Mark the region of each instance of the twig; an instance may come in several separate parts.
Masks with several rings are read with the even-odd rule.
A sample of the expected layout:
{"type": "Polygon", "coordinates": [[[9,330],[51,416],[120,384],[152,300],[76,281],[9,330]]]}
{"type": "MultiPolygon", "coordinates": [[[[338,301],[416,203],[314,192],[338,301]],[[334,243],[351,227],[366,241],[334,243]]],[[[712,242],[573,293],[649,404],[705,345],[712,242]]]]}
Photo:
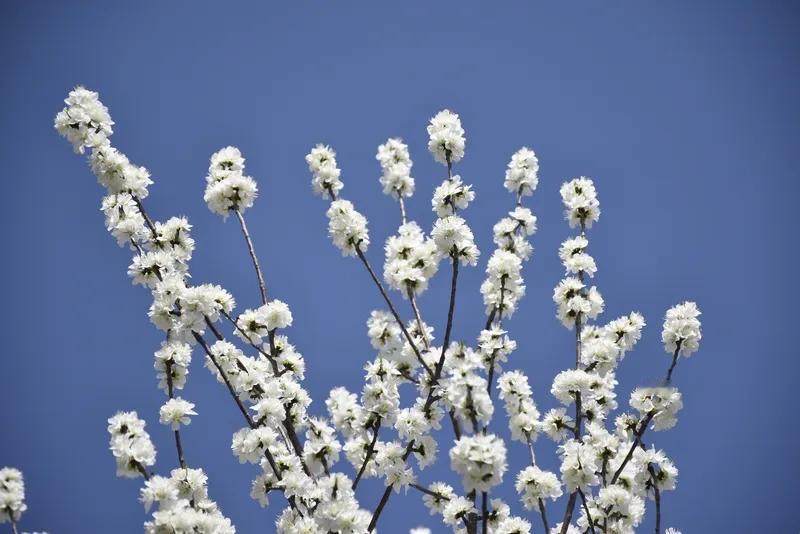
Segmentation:
{"type": "Polygon", "coordinates": [[[267,294],[267,290],[262,271],[260,267],[248,229],[242,214],[237,208],[236,210],[232,210],[236,215],[243,233],[251,259],[257,275],[262,304],[267,304],[268,300],[267,294]]]}
{"type": "Polygon", "coordinates": [[[365,456],[364,460],[352,485],[352,489],[355,490],[359,482],[374,451],[379,433],[381,421],[381,417],[379,415],[373,425],[373,436],[365,456]]]}
{"type": "Polygon", "coordinates": [[[378,288],[387,305],[389,306],[390,311],[394,317],[396,322],[401,329],[421,365],[423,366],[430,377],[434,376],[430,368],[425,362],[422,356],[391,301],[382,284],[376,275],[361,249],[360,244],[356,244],[355,249],[357,255],[368,271],[373,281],[378,288]]]}

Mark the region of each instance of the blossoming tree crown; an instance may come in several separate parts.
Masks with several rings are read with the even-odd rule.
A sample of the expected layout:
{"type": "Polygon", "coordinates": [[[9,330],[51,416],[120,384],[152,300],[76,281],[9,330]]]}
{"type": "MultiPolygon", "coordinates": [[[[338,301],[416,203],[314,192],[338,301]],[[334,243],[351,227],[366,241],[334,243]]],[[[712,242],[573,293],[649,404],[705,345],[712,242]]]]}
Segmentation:
{"type": "MultiPolygon", "coordinates": [[[[393,494],[413,490],[445,525],[459,533],[523,534],[535,531],[564,533],[632,533],[644,518],[647,500],[653,500],[657,532],[661,532],[663,493],[676,488],[677,467],[646,435],[674,427],[683,400],[672,382],[676,364],[698,350],[701,335],[698,306],[689,301],[667,310],[661,338],[669,357],[661,386],[635,388],[626,411],[618,412],[616,369],[641,337],[646,320],[637,311],[602,324],[597,321],[604,309],[604,298],[591,282],[598,270],[586,235],[602,214],[593,181],[585,177],[572,178],[560,187],[565,219],[577,234],[565,240],[558,251],[566,273],[552,293],[558,320],[574,334],[575,353],[564,358],[569,367],[554,378],[551,393],[563,407],[539,413],[526,374],[509,368],[517,345],[502,324],[516,312],[526,291],[521,268],[532,256],[537,219],[523,201],[537,190],[539,163],[533,149],[522,148],[512,155],[503,182],[513,199],[493,229],[495,249],[488,255],[482,292],[486,326],[472,341],[452,339],[460,270],[475,267],[482,258],[464,214],[477,194],[453,169],[465,156],[466,136],[458,115],[445,109],[430,120],[428,149],[445,174],[430,203],[437,218],[429,232],[407,217],[405,204],[415,193],[411,154],[401,139],[389,139],[377,149],[382,190],[399,204],[400,226],[385,242],[382,278],[367,258],[371,241],[366,218],[342,194],[344,185],[333,148],[319,143],[306,156],[313,191],[329,203],[327,211],[329,237],[342,254],[358,259],[386,306],[371,313],[365,326],[377,356],[364,366],[365,380],[361,394],[338,387],[316,408],[302,384],[307,364],[285,332],[294,322],[289,306],[270,295],[244,216],[259,194],[256,181],[245,173],[245,159],[236,147],[226,147],[211,155],[204,198],[212,213],[237,218],[257,281],[260,306],[238,311],[233,296],[220,285],[190,283],[189,266],[195,244],[188,219],[153,220],[144,208],[151,175],[111,145],[112,119],[96,93],[78,86],[66,99],[66,107],[56,116],[55,126],[79,154],[87,152],[91,169],[107,193],[101,205],[108,231],[134,255],[127,274],[152,294],[149,319],[165,336],[154,352],[156,378],[165,398],[158,420],[173,434],[177,454],[172,469],[156,465],[156,450],[143,420],[134,412],[118,412],[107,421],[118,476],[144,479],[140,500],[151,517],[143,525],[147,533],[176,532],[232,533],[236,530],[211,497],[205,472],[187,461],[180,430],[197,416],[193,403],[181,397],[195,352],[230,395],[233,409],[240,412],[244,426],[232,435],[231,450],[239,462],[253,464],[252,498],[262,506],[280,506],[275,529],[281,533],[364,533],[374,531],[393,494]],[[417,303],[440,269],[450,272],[448,315],[439,319],[441,339],[417,303]],[[535,453],[540,435],[554,442],[561,463],[558,474],[541,469],[535,453]],[[444,454],[462,483],[456,487],[426,478],[425,470],[444,454]],[[379,478],[386,487],[379,499],[357,492],[363,478],[379,478]],[[514,445],[529,451],[528,465],[509,467],[507,450],[514,445]],[[493,495],[500,484],[513,484],[520,502],[507,503],[493,495]],[[498,411],[506,416],[508,430],[501,429],[498,411]],[[564,506],[560,516],[552,509],[559,501],[564,506]],[[452,433],[452,441],[434,438],[452,433]]],[[[25,507],[12,480],[22,476],[11,470],[9,490],[0,480],[0,521],[17,521],[25,507]]]]}

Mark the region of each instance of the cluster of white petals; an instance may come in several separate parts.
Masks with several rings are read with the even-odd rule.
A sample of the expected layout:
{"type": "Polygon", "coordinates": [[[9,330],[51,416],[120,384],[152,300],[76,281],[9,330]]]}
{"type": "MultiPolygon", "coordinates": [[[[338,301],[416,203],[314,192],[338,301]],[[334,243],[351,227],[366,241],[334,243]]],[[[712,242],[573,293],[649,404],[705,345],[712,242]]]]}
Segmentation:
{"type": "Polygon", "coordinates": [[[97,93],[78,86],[69,93],[68,97],[64,100],[66,107],[56,115],[54,125],[58,132],[72,144],[76,153],[84,153],[85,148],[94,148],[103,145],[111,135],[113,123],[107,108],[100,101],[97,93]]]}
{"type": "Polygon", "coordinates": [[[452,215],[444,218],[437,219],[434,225],[431,235],[440,253],[444,256],[449,256],[455,261],[459,261],[464,265],[476,265],[480,252],[475,244],[473,234],[471,230],[464,219],[456,215],[452,215]]]}
{"type": "Polygon", "coordinates": [[[208,173],[206,177],[207,186],[204,195],[204,199],[210,210],[214,213],[227,217],[231,211],[242,212],[252,206],[257,195],[257,185],[254,179],[244,174],[244,159],[237,147],[228,146],[211,155],[208,173]]]}
{"type": "Polygon", "coordinates": [[[427,130],[429,137],[428,148],[438,162],[445,164],[457,163],[464,157],[465,141],[464,130],[458,115],[448,110],[443,110],[435,115],[430,121],[427,130]]]}
{"type": "Polygon", "coordinates": [[[136,412],[120,412],[108,419],[108,430],[110,437],[110,449],[116,460],[118,477],[135,478],[141,476],[148,478],[146,474],[146,468],[155,464],[156,450],[145,428],[145,422],[139,418],[136,412]]]}
{"type": "Polygon", "coordinates": [[[700,341],[702,337],[701,330],[701,324],[698,317],[701,313],[697,307],[696,303],[688,301],[670,308],[667,312],[662,331],[662,341],[667,352],[671,354],[677,350],[680,355],[687,357],[698,350],[700,341]]]}
{"type": "Polygon", "coordinates": [[[314,192],[323,198],[329,196],[333,199],[337,197],[340,191],[344,186],[339,177],[341,172],[337,165],[336,156],[335,151],[326,145],[318,144],[306,155],[305,159],[312,174],[312,187],[314,192]]]}
{"type": "Polygon", "coordinates": [[[588,229],[599,219],[600,213],[599,202],[593,181],[585,177],[579,177],[563,184],[560,190],[562,201],[565,207],[565,217],[568,221],[571,228],[578,226],[588,229]]]}
{"type": "Polygon", "coordinates": [[[538,185],[538,176],[539,164],[538,159],[534,151],[526,147],[523,147],[513,154],[506,171],[504,185],[508,191],[523,196],[527,196],[532,195],[538,185]]]}
{"type": "Polygon", "coordinates": [[[194,409],[194,404],[179,397],[171,398],[160,408],[160,422],[165,425],[169,425],[174,430],[178,430],[181,425],[190,425],[190,416],[197,415],[194,409]]]}
{"type": "Polygon", "coordinates": [[[384,280],[394,289],[400,291],[403,296],[407,297],[409,292],[418,295],[424,292],[428,286],[428,282],[437,272],[441,258],[441,254],[435,242],[430,238],[425,236],[423,232],[416,222],[408,222],[399,226],[397,234],[387,238],[385,247],[384,280]]]}
{"type": "Polygon", "coordinates": [[[327,212],[327,216],[329,220],[328,231],[333,242],[341,251],[344,256],[356,256],[356,247],[365,252],[369,244],[369,238],[366,218],[355,209],[350,201],[340,199],[332,202],[327,212]]]}
{"type": "Polygon", "coordinates": [[[0,523],[12,522],[16,523],[20,520],[22,513],[26,511],[27,507],[25,503],[25,487],[22,473],[17,469],[10,467],[5,467],[0,470],[0,523]]]}
{"type": "Polygon", "coordinates": [[[376,158],[379,162],[383,172],[380,180],[384,194],[399,198],[412,196],[414,192],[415,180],[410,174],[413,163],[410,157],[407,145],[398,138],[391,138],[378,147],[376,158]]]}
{"type": "Polygon", "coordinates": [[[493,487],[500,483],[507,468],[506,455],[506,449],[503,440],[492,434],[480,434],[472,436],[465,436],[458,440],[450,451],[450,459],[452,468],[461,475],[465,490],[489,491],[493,487]]]}
{"type": "Polygon", "coordinates": [[[172,470],[169,478],[157,475],[147,480],[141,491],[140,499],[147,512],[157,503],[157,508],[153,511],[151,519],[144,524],[144,534],[159,534],[164,532],[234,534],[236,530],[229,519],[223,515],[217,504],[208,497],[207,484],[207,477],[201,469],[180,468],[172,470]]]}

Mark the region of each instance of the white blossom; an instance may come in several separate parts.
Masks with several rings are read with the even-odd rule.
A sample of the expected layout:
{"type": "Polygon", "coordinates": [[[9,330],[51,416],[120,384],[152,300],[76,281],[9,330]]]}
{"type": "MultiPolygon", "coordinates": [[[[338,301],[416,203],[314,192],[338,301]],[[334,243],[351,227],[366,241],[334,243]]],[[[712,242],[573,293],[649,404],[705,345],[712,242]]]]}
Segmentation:
{"type": "Polygon", "coordinates": [[[662,338],[666,352],[671,354],[675,352],[680,342],[679,354],[686,357],[697,351],[702,337],[701,330],[701,324],[698,317],[701,313],[694,302],[687,301],[671,308],[667,311],[663,327],[662,338]]]}
{"type": "Polygon", "coordinates": [[[533,150],[523,147],[513,154],[506,170],[504,185],[509,192],[517,193],[523,196],[529,196],[533,194],[538,184],[538,174],[539,166],[538,159],[533,150]]]}
{"type": "Polygon", "coordinates": [[[455,163],[461,160],[464,155],[465,141],[464,132],[458,115],[448,110],[443,110],[435,115],[431,120],[427,128],[429,139],[428,148],[436,160],[442,164],[455,163]]]}
{"type": "Polygon", "coordinates": [[[178,397],[169,399],[160,409],[160,423],[171,426],[172,430],[178,430],[181,425],[190,425],[190,416],[198,414],[194,410],[194,404],[178,397]]]}
{"type": "Polygon", "coordinates": [[[413,163],[409,154],[407,145],[398,138],[390,138],[384,144],[379,145],[376,157],[382,167],[383,173],[380,179],[384,194],[390,195],[396,198],[410,197],[414,194],[415,180],[410,174],[413,163]]]}
{"type": "Polygon", "coordinates": [[[450,451],[451,466],[461,476],[466,491],[476,490],[481,492],[488,491],[494,486],[500,483],[507,468],[506,457],[506,450],[502,440],[493,434],[465,436],[458,440],[450,451]]]}
{"type": "Polygon", "coordinates": [[[18,522],[23,512],[27,510],[25,502],[25,487],[22,473],[17,469],[10,467],[3,467],[0,471],[0,523],[13,522],[18,522]]]}

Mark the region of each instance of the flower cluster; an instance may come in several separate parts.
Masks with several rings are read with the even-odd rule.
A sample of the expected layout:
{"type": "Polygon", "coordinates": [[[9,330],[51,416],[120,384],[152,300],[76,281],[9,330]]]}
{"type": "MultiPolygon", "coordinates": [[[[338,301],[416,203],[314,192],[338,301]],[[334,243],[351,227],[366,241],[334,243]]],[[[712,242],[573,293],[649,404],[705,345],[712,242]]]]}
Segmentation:
{"type": "Polygon", "coordinates": [[[355,256],[357,248],[364,252],[370,244],[366,218],[355,209],[352,203],[346,200],[339,199],[332,202],[326,214],[329,220],[328,231],[332,240],[345,256],[355,256]]]}
{"type": "Polygon", "coordinates": [[[208,173],[206,177],[207,186],[204,195],[205,201],[212,212],[226,217],[232,211],[242,212],[252,206],[257,195],[257,185],[254,179],[244,174],[244,159],[237,147],[228,146],[211,155],[208,173]]]}
{"type": "Polygon", "coordinates": [[[227,534],[234,534],[236,530],[229,519],[224,516],[215,502],[209,499],[207,488],[207,477],[201,469],[180,468],[172,470],[169,478],[157,475],[149,477],[141,491],[140,500],[144,506],[145,511],[149,511],[157,502],[157,508],[152,514],[152,519],[144,524],[144,534],[156,534],[164,532],[197,532],[227,534]]]}
{"type": "Polygon", "coordinates": [[[532,195],[538,185],[538,176],[539,164],[538,159],[534,151],[525,146],[513,154],[506,171],[504,184],[507,190],[520,196],[527,196],[532,195]]]}
{"type": "Polygon", "coordinates": [[[448,164],[455,163],[461,160],[464,155],[465,143],[464,130],[458,115],[448,110],[443,110],[436,115],[431,119],[427,130],[429,137],[428,149],[437,161],[443,164],[448,164]]]}
{"type": "Polygon", "coordinates": [[[76,153],[84,153],[85,148],[95,148],[104,145],[113,132],[112,128],[113,124],[107,108],[100,102],[98,93],[88,90],[83,87],[79,86],[69,93],[68,97],[64,100],[66,107],[56,115],[54,125],[58,132],[72,144],[76,153]]]}
{"type": "Polygon", "coordinates": [[[579,177],[563,184],[560,190],[561,197],[565,207],[565,217],[568,221],[571,228],[577,226],[588,229],[599,219],[600,212],[599,203],[593,181],[585,177],[579,177]]]}
{"type": "Polygon", "coordinates": [[[479,434],[472,436],[465,436],[458,440],[450,451],[450,458],[452,469],[462,476],[463,485],[467,491],[477,490],[483,492],[489,491],[493,487],[501,483],[504,474],[507,468],[506,455],[506,449],[502,440],[493,434],[479,434]]]}
{"type": "Polygon", "coordinates": [[[409,197],[413,195],[415,184],[414,178],[410,174],[413,163],[410,157],[407,145],[398,138],[391,138],[378,147],[376,158],[379,162],[383,172],[380,180],[384,194],[390,195],[396,198],[409,197]]]}
{"type": "Polygon", "coordinates": [[[337,165],[336,156],[335,152],[329,147],[318,143],[305,158],[313,177],[312,182],[313,191],[317,194],[323,197],[329,196],[334,200],[344,186],[339,177],[341,172],[337,165]]]}
{"type": "Polygon", "coordinates": [[[0,468],[0,523],[10,522],[15,523],[19,521],[21,516],[27,509],[25,502],[25,488],[22,474],[19,470],[9,467],[0,468]]]}
{"type": "Polygon", "coordinates": [[[136,412],[119,412],[108,420],[108,431],[110,435],[110,448],[116,460],[117,475],[122,477],[131,478],[142,476],[150,478],[146,468],[155,465],[156,451],[149,435],[145,429],[145,422],[139,418],[136,412]]]}
{"type": "Polygon", "coordinates": [[[671,308],[667,311],[662,333],[662,341],[667,352],[671,354],[677,352],[684,357],[688,357],[698,350],[701,336],[700,322],[698,318],[701,313],[697,307],[696,303],[687,301],[671,308]]]}
{"type": "Polygon", "coordinates": [[[424,292],[428,286],[428,282],[436,273],[439,267],[441,255],[435,242],[430,238],[425,236],[421,228],[414,222],[409,222],[399,226],[397,235],[391,236],[387,239],[385,247],[384,279],[392,288],[401,292],[405,298],[410,293],[418,295],[424,292]]]}

